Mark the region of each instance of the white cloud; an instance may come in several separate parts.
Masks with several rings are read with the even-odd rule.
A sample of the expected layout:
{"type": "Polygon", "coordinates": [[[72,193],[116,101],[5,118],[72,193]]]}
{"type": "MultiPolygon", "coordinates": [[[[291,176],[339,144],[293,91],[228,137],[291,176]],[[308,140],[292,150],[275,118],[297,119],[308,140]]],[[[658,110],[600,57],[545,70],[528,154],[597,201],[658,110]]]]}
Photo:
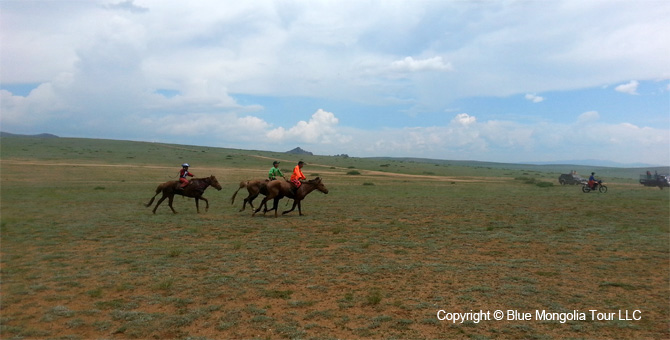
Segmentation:
{"type": "Polygon", "coordinates": [[[125,10],[130,12],[139,13],[147,12],[150,9],[140,6],[134,4],[134,0],[125,0],[127,1],[123,1],[113,4],[105,5],[104,7],[106,8],[120,10],[125,10]]]}
{"type": "Polygon", "coordinates": [[[346,142],[351,138],[337,133],[337,126],[339,122],[335,115],[322,109],[318,109],[311,117],[310,121],[300,121],[295,125],[287,130],[283,127],[279,127],[270,131],[266,134],[268,138],[277,141],[292,141],[308,143],[322,143],[327,144],[339,142],[346,142]]]}
{"type": "Polygon", "coordinates": [[[406,72],[436,71],[449,71],[453,69],[450,63],[443,63],[442,57],[438,56],[421,60],[417,60],[412,57],[408,56],[401,60],[398,60],[391,63],[391,68],[397,71],[406,72]]]}
{"type": "Polygon", "coordinates": [[[467,113],[461,113],[457,115],[456,115],[454,119],[452,121],[453,124],[456,124],[465,126],[470,125],[476,123],[476,117],[468,115],[467,113]]]}
{"type": "Polygon", "coordinates": [[[583,113],[578,117],[577,122],[580,124],[584,124],[593,122],[597,121],[600,117],[599,113],[596,111],[588,111],[583,113]]]}
{"type": "Polygon", "coordinates": [[[626,93],[632,95],[638,95],[637,91],[638,85],[639,87],[639,82],[635,80],[633,80],[628,83],[619,85],[615,87],[616,92],[626,93]]]}
{"type": "MultiPolygon", "coordinates": [[[[82,1],[0,2],[1,80],[2,84],[41,84],[25,98],[1,91],[0,122],[4,129],[27,129],[71,135],[116,136],[142,140],[146,131],[132,123],[147,121],[168,139],[178,136],[195,136],[191,143],[202,143],[205,138],[216,145],[236,142],[262,148],[268,144],[245,144],[266,137],[277,143],[310,143],[325,147],[351,146],[344,153],[363,148],[392,156],[400,150],[435,157],[471,158],[507,156],[524,160],[545,156],[539,147],[561,150],[563,143],[579,149],[579,142],[599,142],[607,148],[609,140],[641,142],[643,133],[665,142],[669,131],[643,128],[651,123],[635,121],[628,126],[606,123],[597,111],[583,112],[576,123],[597,124],[604,131],[620,133],[624,136],[605,136],[591,129],[587,138],[573,131],[572,125],[530,123],[499,115],[496,121],[481,119],[490,113],[469,108],[467,98],[521,96],[537,104],[545,99],[535,93],[589,89],[607,84],[620,84],[615,91],[636,95],[641,81],[670,78],[667,56],[670,52],[666,32],[670,31],[670,2],[654,2],[654,6],[641,6],[636,2],[578,1],[507,2],[492,5],[474,1],[402,2],[314,2],[200,1],[184,3],[153,0],[82,1]],[[308,120],[282,126],[267,123],[263,105],[278,97],[308,97],[319,103],[334,103],[343,107],[361,103],[386,107],[390,116],[411,112],[402,129],[383,129],[387,121],[366,121],[359,106],[354,120],[344,109],[336,114],[319,109],[308,120]],[[444,114],[445,108],[458,106],[472,114],[460,113],[444,126],[413,127],[424,112],[444,114]],[[238,104],[236,95],[258,96],[270,100],[238,104]],[[168,98],[155,93],[159,89],[171,89],[176,95],[168,98]],[[346,125],[355,120],[361,128],[346,125]]],[[[648,120],[667,123],[667,110],[648,120]]],[[[549,122],[559,120],[544,111],[538,120],[549,122]]],[[[633,154],[625,150],[611,155],[633,154]]]]}
{"type": "Polygon", "coordinates": [[[140,118],[136,117],[123,117],[120,122],[127,126],[123,131],[130,134],[139,134],[143,137],[138,140],[159,141],[171,143],[218,146],[237,147],[241,145],[253,145],[257,148],[267,150],[271,148],[265,141],[264,135],[271,128],[270,124],[258,117],[247,115],[239,115],[235,113],[230,112],[217,114],[205,113],[173,114],[140,118]]]}
{"type": "MultiPolygon", "coordinates": [[[[442,96],[450,99],[462,95],[504,95],[529,91],[571,89],[630,79],[630,73],[643,72],[644,78],[669,76],[666,58],[670,51],[663,32],[670,30],[670,25],[665,19],[670,12],[668,5],[656,1],[653,9],[633,4],[543,2],[484,6],[477,2],[423,2],[419,4],[396,2],[380,6],[375,2],[322,3],[205,1],[191,2],[187,5],[154,0],[140,1],[125,0],[110,4],[104,1],[78,2],[54,1],[43,10],[24,4],[3,7],[2,37],[3,43],[3,81],[22,82],[28,76],[33,80],[45,81],[71,67],[78,49],[95,35],[99,26],[122,17],[142,29],[141,38],[146,48],[138,57],[149,82],[156,88],[167,88],[166,83],[190,82],[195,77],[221,82],[232,92],[275,94],[307,92],[325,96],[340,94],[389,96],[385,91],[397,89],[386,84],[375,86],[378,79],[362,79],[362,70],[351,65],[362,65],[369,61],[384,61],[385,66],[398,72],[454,71],[452,64],[458,65],[458,71],[433,83],[435,87],[458,88],[442,96]],[[621,40],[633,46],[622,46],[621,40]],[[314,86],[315,81],[326,85],[314,86]]],[[[105,36],[95,36],[102,47],[115,30],[108,30],[105,36]]],[[[132,39],[132,35],[124,34],[124,39],[132,39]]],[[[403,89],[417,85],[409,83],[403,89]]]]}
{"type": "Polygon", "coordinates": [[[449,124],[441,126],[402,128],[371,131],[356,129],[347,129],[347,134],[353,138],[350,142],[330,145],[318,145],[321,154],[333,154],[346,153],[352,156],[367,156],[388,155],[450,159],[468,159],[506,162],[553,161],[594,158],[611,160],[623,163],[642,162],[653,164],[667,164],[670,160],[670,155],[663,151],[670,142],[670,135],[667,130],[648,127],[640,127],[630,123],[610,124],[600,121],[600,115],[595,111],[584,112],[573,124],[554,123],[526,124],[508,120],[496,120],[480,121],[465,113],[456,115],[449,124]]]}
{"type": "Polygon", "coordinates": [[[525,97],[525,99],[530,101],[534,103],[538,103],[544,101],[544,98],[535,94],[526,94],[525,97]]]}

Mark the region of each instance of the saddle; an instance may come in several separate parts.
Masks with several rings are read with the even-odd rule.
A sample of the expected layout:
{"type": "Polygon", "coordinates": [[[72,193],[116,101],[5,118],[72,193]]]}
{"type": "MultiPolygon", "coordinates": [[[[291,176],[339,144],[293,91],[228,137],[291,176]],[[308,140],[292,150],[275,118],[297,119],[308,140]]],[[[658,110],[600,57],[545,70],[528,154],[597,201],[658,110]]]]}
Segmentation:
{"type": "Polygon", "coordinates": [[[182,183],[178,181],[177,182],[175,186],[175,192],[184,192],[186,188],[188,188],[192,186],[192,182],[189,182],[186,186],[182,187],[181,186],[182,183]]]}

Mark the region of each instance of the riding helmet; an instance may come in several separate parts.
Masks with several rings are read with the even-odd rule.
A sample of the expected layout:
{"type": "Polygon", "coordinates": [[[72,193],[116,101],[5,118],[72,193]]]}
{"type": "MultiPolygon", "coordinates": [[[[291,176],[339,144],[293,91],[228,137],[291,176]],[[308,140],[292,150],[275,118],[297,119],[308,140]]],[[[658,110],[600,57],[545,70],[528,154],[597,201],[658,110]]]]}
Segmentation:
{"type": "Polygon", "coordinates": [[[183,165],[182,163],[182,167],[189,167],[189,164],[188,163],[184,163],[183,165]]]}

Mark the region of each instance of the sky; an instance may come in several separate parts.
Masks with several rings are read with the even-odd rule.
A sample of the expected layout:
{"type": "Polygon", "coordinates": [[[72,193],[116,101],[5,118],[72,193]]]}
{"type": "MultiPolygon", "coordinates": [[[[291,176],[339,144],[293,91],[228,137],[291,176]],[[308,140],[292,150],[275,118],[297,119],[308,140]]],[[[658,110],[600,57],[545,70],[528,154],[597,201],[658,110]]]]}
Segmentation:
{"type": "Polygon", "coordinates": [[[283,152],[299,147],[319,155],[380,156],[507,162],[554,162],[570,160],[598,160],[629,164],[670,165],[670,19],[670,0],[427,1],[361,0],[326,1],[138,0],[1,0],[0,5],[0,131],[24,134],[52,133],[64,137],[116,139],[283,152]]]}

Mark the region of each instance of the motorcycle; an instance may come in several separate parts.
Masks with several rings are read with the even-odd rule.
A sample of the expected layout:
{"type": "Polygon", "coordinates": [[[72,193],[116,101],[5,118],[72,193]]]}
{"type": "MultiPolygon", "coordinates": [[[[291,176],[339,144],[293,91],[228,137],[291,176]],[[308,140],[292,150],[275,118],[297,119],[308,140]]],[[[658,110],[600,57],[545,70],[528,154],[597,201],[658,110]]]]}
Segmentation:
{"type": "Polygon", "coordinates": [[[590,187],[588,183],[583,185],[581,190],[585,193],[589,193],[590,191],[594,191],[598,190],[601,193],[606,193],[608,188],[604,185],[602,185],[602,180],[598,180],[593,184],[593,188],[590,187]]]}

